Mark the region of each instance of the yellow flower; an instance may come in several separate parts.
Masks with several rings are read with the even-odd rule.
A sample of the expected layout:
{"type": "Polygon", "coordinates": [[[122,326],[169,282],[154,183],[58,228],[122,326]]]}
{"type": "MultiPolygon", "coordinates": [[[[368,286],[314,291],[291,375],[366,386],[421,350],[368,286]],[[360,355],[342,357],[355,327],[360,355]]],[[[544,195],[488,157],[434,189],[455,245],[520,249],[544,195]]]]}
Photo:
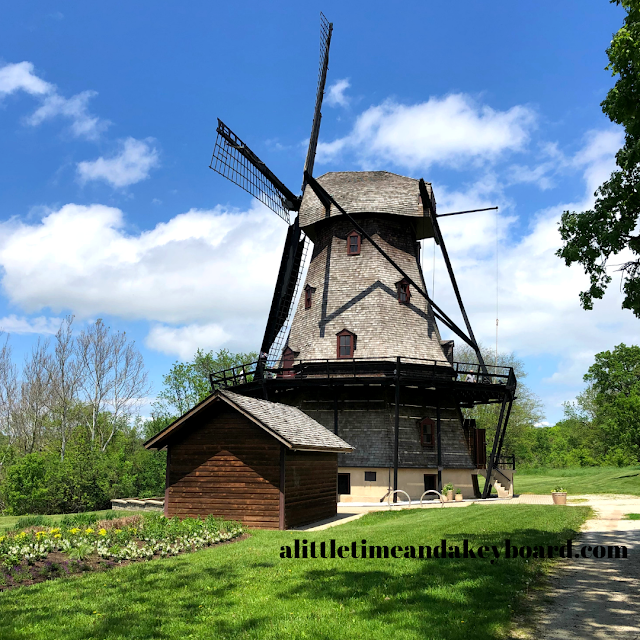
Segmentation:
{"type": "Polygon", "coordinates": [[[75,527],[71,529],[70,528],[70,533],[74,535],[78,533],[80,530],[80,529],[75,527]]]}
{"type": "Polygon", "coordinates": [[[38,531],[37,530],[36,535],[38,538],[46,534],[46,532],[44,531],[38,531]]]}
{"type": "Polygon", "coordinates": [[[51,529],[50,529],[49,533],[55,534],[60,532],[60,529],[58,528],[53,528],[51,529]]]}
{"type": "Polygon", "coordinates": [[[116,533],[120,533],[121,531],[121,529],[115,529],[114,532],[116,533]]]}
{"type": "Polygon", "coordinates": [[[5,540],[5,536],[0,536],[0,543],[4,541],[5,540]]]}
{"type": "Polygon", "coordinates": [[[102,528],[98,531],[99,535],[103,536],[107,535],[107,533],[106,529],[102,528]]]}
{"type": "Polygon", "coordinates": [[[91,528],[87,528],[86,530],[85,528],[85,533],[90,534],[91,532],[92,534],[94,530],[91,528]]]}
{"type": "Polygon", "coordinates": [[[59,533],[58,533],[54,535],[54,538],[61,538],[61,534],[59,533]]]}

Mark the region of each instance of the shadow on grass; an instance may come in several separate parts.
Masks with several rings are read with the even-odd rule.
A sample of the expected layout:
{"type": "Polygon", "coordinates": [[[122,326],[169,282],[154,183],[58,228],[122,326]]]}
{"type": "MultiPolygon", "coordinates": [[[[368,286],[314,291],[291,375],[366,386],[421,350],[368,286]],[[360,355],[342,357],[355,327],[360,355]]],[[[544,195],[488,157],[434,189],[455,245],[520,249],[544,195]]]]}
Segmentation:
{"type": "MultiPolygon", "coordinates": [[[[66,579],[0,595],[3,640],[54,638],[78,640],[91,637],[102,638],[174,639],[179,638],[261,638],[304,637],[331,640],[357,637],[380,638],[436,638],[448,640],[481,637],[490,639],[502,636],[520,599],[541,567],[536,561],[499,559],[493,566],[487,559],[355,559],[279,560],[279,545],[291,543],[293,536],[273,532],[223,549],[212,549],[170,559],[136,564],[102,574],[91,574],[79,579],[66,579]]],[[[564,527],[554,533],[506,524],[486,532],[463,533],[450,522],[442,535],[451,544],[459,544],[465,537],[474,548],[481,544],[503,546],[506,537],[519,545],[562,544],[576,532],[564,527]]],[[[377,517],[382,525],[396,525],[390,533],[398,539],[391,543],[374,525],[365,532],[371,544],[415,544],[423,525],[405,528],[417,515],[377,517]]],[[[366,529],[360,525],[315,540],[349,536],[358,541],[366,529]]],[[[439,541],[426,527],[443,517],[424,517],[424,544],[437,545],[439,541]]]]}

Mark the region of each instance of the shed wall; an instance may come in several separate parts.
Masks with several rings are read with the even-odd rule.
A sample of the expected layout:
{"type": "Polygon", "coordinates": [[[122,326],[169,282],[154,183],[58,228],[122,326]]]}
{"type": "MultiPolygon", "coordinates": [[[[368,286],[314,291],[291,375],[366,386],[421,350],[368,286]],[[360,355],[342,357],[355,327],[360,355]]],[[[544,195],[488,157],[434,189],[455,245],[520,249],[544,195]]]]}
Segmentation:
{"type": "Polygon", "coordinates": [[[205,516],[209,514],[241,522],[247,526],[259,528],[279,528],[280,443],[238,412],[225,405],[195,418],[187,434],[178,441],[169,445],[166,503],[167,516],[205,516]]]}
{"type": "Polygon", "coordinates": [[[306,524],[335,516],[337,512],[337,476],[338,466],[336,453],[304,452],[295,452],[287,451],[285,461],[285,522],[287,528],[306,524]]]}

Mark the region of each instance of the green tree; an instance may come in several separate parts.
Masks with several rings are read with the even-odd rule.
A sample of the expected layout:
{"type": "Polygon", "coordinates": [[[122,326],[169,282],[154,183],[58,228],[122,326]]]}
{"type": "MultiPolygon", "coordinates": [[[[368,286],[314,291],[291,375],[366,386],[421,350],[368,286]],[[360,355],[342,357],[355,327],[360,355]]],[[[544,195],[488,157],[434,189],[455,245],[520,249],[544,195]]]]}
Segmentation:
{"type": "Polygon", "coordinates": [[[210,373],[230,368],[239,365],[255,362],[258,356],[257,352],[241,353],[232,353],[225,349],[220,349],[216,354],[212,351],[206,352],[198,349],[192,361],[186,363],[175,362],[168,373],[163,378],[163,387],[158,396],[158,400],[154,405],[154,416],[171,417],[175,418],[183,414],[211,394],[210,373]]]}
{"type": "MultiPolygon", "coordinates": [[[[503,367],[513,367],[518,383],[515,401],[512,408],[503,444],[502,455],[510,455],[514,453],[519,464],[532,465],[535,460],[536,438],[534,425],[540,422],[544,417],[540,400],[527,386],[524,380],[527,375],[522,362],[515,357],[513,353],[499,353],[496,360],[496,354],[481,346],[481,352],[486,363],[503,367]]],[[[492,447],[500,411],[500,404],[479,405],[471,409],[464,410],[465,417],[476,419],[477,427],[486,429],[487,448],[489,454],[492,447]]],[[[455,360],[462,362],[477,363],[477,358],[475,352],[465,345],[455,349],[455,360]]]]}
{"type": "Polygon", "coordinates": [[[595,407],[595,423],[600,425],[609,444],[607,455],[608,460],[616,464],[632,464],[640,460],[640,346],[627,346],[622,342],[611,351],[606,351],[596,354],[594,363],[583,378],[591,384],[595,393],[594,403],[595,407]]]}
{"type": "Polygon", "coordinates": [[[615,35],[607,52],[609,63],[607,67],[618,79],[601,104],[603,112],[615,123],[623,126],[625,131],[625,143],[616,156],[617,168],[595,193],[596,201],[592,210],[581,212],[564,212],[559,226],[563,245],[557,253],[567,264],[580,263],[590,278],[590,288],[579,295],[584,309],[592,309],[594,299],[601,299],[612,278],[607,272],[607,263],[610,257],[627,248],[634,256],[619,268],[623,277],[624,300],[622,305],[640,318],[640,237],[636,230],[640,208],[640,0],[610,0],[623,7],[626,13],[623,26],[615,35]]]}

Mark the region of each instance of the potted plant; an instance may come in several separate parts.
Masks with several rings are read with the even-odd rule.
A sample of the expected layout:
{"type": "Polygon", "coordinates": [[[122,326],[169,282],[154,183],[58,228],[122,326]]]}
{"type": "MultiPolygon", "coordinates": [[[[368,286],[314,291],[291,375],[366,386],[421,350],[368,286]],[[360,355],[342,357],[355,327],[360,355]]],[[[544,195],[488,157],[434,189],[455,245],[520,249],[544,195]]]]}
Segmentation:
{"type": "Polygon", "coordinates": [[[560,486],[556,486],[551,492],[554,504],[561,505],[566,505],[567,493],[566,489],[565,489],[560,486]]]}
{"type": "Polygon", "coordinates": [[[442,491],[443,495],[445,495],[448,501],[453,501],[454,497],[453,496],[453,487],[452,483],[447,483],[449,484],[444,485],[442,491]]]}
{"type": "Polygon", "coordinates": [[[456,492],[455,497],[455,501],[462,501],[463,499],[462,493],[460,489],[457,489],[456,492]]]}

